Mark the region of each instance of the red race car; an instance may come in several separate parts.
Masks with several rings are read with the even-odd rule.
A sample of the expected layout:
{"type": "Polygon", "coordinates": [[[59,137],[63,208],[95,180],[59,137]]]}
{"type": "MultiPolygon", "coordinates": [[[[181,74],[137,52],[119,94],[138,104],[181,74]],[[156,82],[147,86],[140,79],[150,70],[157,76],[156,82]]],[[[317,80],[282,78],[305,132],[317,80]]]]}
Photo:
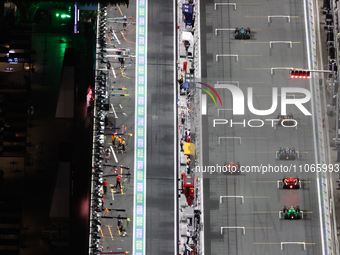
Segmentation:
{"type": "Polygon", "coordinates": [[[301,180],[300,182],[299,178],[291,177],[287,177],[289,178],[283,178],[282,184],[283,182],[283,189],[297,189],[301,188],[301,180]]]}
{"type": "Polygon", "coordinates": [[[231,162],[232,163],[226,163],[224,168],[223,171],[224,172],[231,174],[240,173],[240,166],[239,162],[235,163],[231,162]]]}

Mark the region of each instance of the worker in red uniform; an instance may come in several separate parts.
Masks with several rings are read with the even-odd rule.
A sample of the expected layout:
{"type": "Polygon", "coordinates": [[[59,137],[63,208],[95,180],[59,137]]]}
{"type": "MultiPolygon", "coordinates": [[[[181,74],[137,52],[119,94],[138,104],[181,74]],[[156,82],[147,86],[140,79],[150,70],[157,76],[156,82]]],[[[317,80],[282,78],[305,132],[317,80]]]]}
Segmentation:
{"type": "Polygon", "coordinates": [[[105,178],[103,182],[103,186],[104,194],[108,193],[107,192],[107,187],[108,183],[105,178]]]}
{"type": "Polygon", "coordinates": [[[121,182],[120,184],[121,178],[118,174],[116,177],[116,184],[115,188],[117,188],[119,186],[120,188],[121,182]]]}
{"type": "MultiPolygon", "coordinates": [[[[187,72],[187,62],[183,62],[183,70],[186,74],[187,72]]],[[[190,44],[190,42],[188,46],[189,48],[190,44]]]]}

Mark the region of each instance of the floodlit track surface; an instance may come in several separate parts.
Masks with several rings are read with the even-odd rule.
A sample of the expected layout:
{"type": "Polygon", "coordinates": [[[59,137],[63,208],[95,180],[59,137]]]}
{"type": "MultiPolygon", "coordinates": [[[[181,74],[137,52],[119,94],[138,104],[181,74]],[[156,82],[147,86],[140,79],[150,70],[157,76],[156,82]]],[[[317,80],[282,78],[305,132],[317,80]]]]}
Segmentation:
{"type": "MultiPolygon", "coordinates": [[[[204,174],[204,206],[205,254],[291,254],[292,252],[300,254],[322,254],[316,174],[301,172],[297,167],[297,172],[285,173],[246,173],[231,176],[223,173],[204,174]],[[284,206],[299,205],[302,211],[308,211],[301,220],[283,220],[278,218],[278,212],[284,206]],[[301,190],[278,190],[276,181],[288,176],[296,176],[304,181],[301,190]],[[244,205],[239,198],[224,198],[220,205],[220,196],[244,195],[244,205]],[[301,244],[284,244],[281,252],[281,242],[306,242],[306,251],[301,244]],[[221,235],[221,227],[240,226],[245,227],[245,235],[242,229],[224,229],[221,235]]],[[[218,81],[238,81],[246,99],[247,87],[253,87],[255,109],[269,109],[272,103],[271,88],[276,86],[280,95],[280,87],[300,87],[310,90],[309,83],[305,80],[296,80],[290,79],[288,70],[275,70],[272,76],[270,67],[285,67],[308,68],[305,25],[304,18],[303,1],[266,1],[261,0],[254,2],[245,2],[238,4],[236,10],[231,6],[217,6],[215,11],[213,1],[201,1],[202,76],[207,84],[213,85],[218,81]],[[251,40],[234,40],[233,31],[218,31],[215,36],[215,28],[249,27],[252,31],[251,40]],[[238,62],[235,57],[219,57],[216,62],[216,54],[238,54],[238,62]],[[268,21],[268,15],[290,15],[292,19],[274,17],[268,21]],[[274,43],[270,49],[269,41],[292,41],[292,47],[287,43],[274,43]]],[[[231,110],[222,110],[219,114],[212,100],[208,99],[208,115],[202,118],[203,150],[203,166],[223,165],[227,162],[240,162],[241,166],[280,165],[310,165],[315,163],[312,116],[305,116],[294,106],[287,106],[287,113],[291,112],[299,124],[297,129],[279,127],[275,130],[268,121],[261,129],[238,125],[230,127],[230,123],[213,128],[213,119],[226,119],[240,122],[252,119],[266,119],[275,118],[280,108],[280,97],[277,111],[270,116],[258,116],[251,114],[246,105],[245,116],[232,116],[231,110]],[[300,158],[293,161],[280,161],[275,159],[275,152],[280,147],[294,147],[300,152],[300,158]],[[238,139],[222,139],[218,145],[218,137],[241,137],[241,145],[238,139]]],[[[232,108],[232,94],[226,89],[217,89],[224,106],[218,109],[232,108]]],[[[311,102],[304,105],[312,113],[311,102]]]]}
{"type": "Polygon", "coordinates": [[[174,254],[174,182],[173,178],[174,174],[174,152],[173,148],[174,144],[173,101],[174,96],[173,93],[173,53],[173,1],[166,1],[148,0],[148,47],[147,52],[148,56],[147,69],[147,111],[147,146],[146,215],[146,254],[174,254]]]}

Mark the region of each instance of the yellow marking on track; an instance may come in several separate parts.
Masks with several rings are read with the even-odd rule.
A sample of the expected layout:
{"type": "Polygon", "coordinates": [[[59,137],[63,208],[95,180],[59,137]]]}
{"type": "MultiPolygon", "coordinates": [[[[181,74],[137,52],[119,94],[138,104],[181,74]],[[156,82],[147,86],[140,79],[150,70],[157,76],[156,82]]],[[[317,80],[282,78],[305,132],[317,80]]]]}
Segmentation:
{"type": "Polygon", "coordinates": [[[122,76],[123,77],[129,79],[131,79],[125,75],[122,67],[120,67],[121,72],[122,76]]]}
{"type": "MultiPolygon", "coordinates": [[[[245,68],[245,70],[269,70],[272,68],[245,68]]],[[[288,67],[285,69],[289,70],[292,69],[288,67]]],[[[298,69],[299,70],[304,68],[295,68],[293,69],[298,69]]],[[[282,70],[284,70],[283,68],[282,70]]]]}
{"type": "Polygon", "coordinates": [[[245,229],[272,229],[272,227],[245,227],[245,229]]]}
{"type": "Polygon", "coordinates": [[[264,82],[239,82],[240,84],[245,83],[249,84],[250,83],[251,84],[253,83],[256,84],[254,83],[259,84],[264,84],[264,82]]]}
{"type": "Polygon", "coordinates": [[[116,5],[117,7],[122,16],[124,16],[119,5],[117,3],[116,5]]]}
{"type": "Polygon", "coordinates": [[[242,137],[242,139],[267,139],[267,137],[242,137]]]}
{"type": "MultiPolygon", "coordinates": [[[[254,95],[252,96],[259,97],[272,97],[272,95],[254,95]]],[[[296,97],[305,97],[305,95],[293,95],[296,97]]],[[[286,95],[289,96],[294,96],[292,95],[286,95]]]]}
{"type": "MultiPolygon", "coordinates": [[[[250,183],[277,183],[277,181],[250,181],[250,183]]],[[[311,181],[301,181],[301,183],[311,183],[311,181]]]]}
{"type": "Polygon", "coordinates": [[[111,238],[113,239],[111,240],[114,240],[112,232],[110,226],[107,226],[109,230],[111,238]]]}
{"type": "Polygon", "coordinates": [[[124,194],[123,189],[124,186],[120,184],[121,192],[122,196],[124,194]]]}
{"type": "Polygon", "coordinates": [[[249,181],[252,183],[277,183],[277,181],[249,181]]]}
{"type": "Polygon", "coordinates": [[[237,3],[237,7],[239,5],[248,5],[255,6],[259,6],[262,4],[256,3],[237,3]]]}
{"type": "MultiPolygon", "coordinates": [[[[260,151],[255,151],[257,152],[251,151],[248,153],[255,153],[253,154],[258,153],[277,153],[274,151],[267,152],[263,151],[262,152],[260,151]]],[[[304,151],[299,151],[300,154],[304,153],[305,154],[310,152],[304,151]]]]}
{"type": "MultiPolygon", "coordinates": [[[[253,214],[262,214],[260,213],[265,214],[277,213],[280,211],[252,211],[253,214]]],[[[310,211],[303,211],[303,213],[309,213],[310,214],[314,212],[310,211]]]]}
{"type": "Polygon", "coordinates": [[[101,230],[101,236],[103,237],[104,236],[103,233],[102,228],[101,230]]]}
{"type": "Polygon", "coordinates": [[[247,70],[269,70],[272,68],[244,68],[247,70]]]}
{"type": "MultiPolygon", "coordinates": [[[[281,243],[252,243],[255,245],[267,245],[274,244],[281,245],[281,243]]],[[[304,245],[302,244],[309,245],[315,245],[315,243],[297,243],[295,244],[304,245]]],[[[282,243],[285,244],[285,242],[282,243]]]]}
{"type": "MultiPolygon", "coordinates": [[[[243,42],[246,43],[259,43],[268,44],[271,42],[267,41],[269,42],[243,42]]],[[[297,44],[302,42],[284,42],[282,43],[288,44],[292,43],[297,44]]]]}
{"type": "Polygon", "coordinates": [[[261,245],[269,244],[267,245],[272,244],[282,244],[280,243],[252,243],[255,244],[263,244],[261,245]]]}
{"type": "Polygon", "coordinates": [[[270,198],[270,196],[244,196],[244,198],[270,198]]]}
{"type": "Polygon", "coordinates": [[[262,151],[258,152],[260,151],[253,152],[255,151],[252,151],[248,153],[258,153],[256,154],[263,153],[277,153],[274,151],[266,152],[264,151],[260,152],[262,151]]]}
{"type": "Polygon", "coordinates": [[[262,213],[267,214],[274,213],[278,213],[278,211],[252,211],[253,214],[262,213]]]}
{"type": "Polygon", "coordinates": [[[251,31],[261,31],[263,29],[251,29],[251,31]]]}
{"type": "Polygon", "coordinates": [[[240,57],[261,57],[264,55],[237,55],[240,57]]]}
{"type": "MultiPolygon", "coordinates": [[[[244,16],[244,18],[268,18],[268,16],[252,16],[246,15],[248,16],[244,16]]],[[[290,16],[290,18],[299,18],[299,16],[290,16]]],[[[239,5],[238,3],[237,5],[239,5]]]]}

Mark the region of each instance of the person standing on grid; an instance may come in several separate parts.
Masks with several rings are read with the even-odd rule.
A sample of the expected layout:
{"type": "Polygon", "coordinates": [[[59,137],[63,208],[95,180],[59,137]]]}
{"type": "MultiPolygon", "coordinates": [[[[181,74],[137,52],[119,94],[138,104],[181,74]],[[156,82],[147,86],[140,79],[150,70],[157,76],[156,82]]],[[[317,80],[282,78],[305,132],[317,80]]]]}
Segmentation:
{"type": "Polygon", "coordinates": [[[122,152],[125,152],[126,145],[125,138],[123,138],[122,141],[122,152]]]}
{"type": "Polygon", "coordinates": [[[189,238],[190,240],[191,235],[189,230],[187,230],[187,235],[186,233],[187,239],[186,244],[190,243],[189,242],[189,238]]]}
{"type": "Polygon", "coordinates": [[[126,30],[127,22],[127,18],[125,15],[123,18],[123,28],[125,32],[126,30]]]}
{"type": "Polygon", "coordinates": [[[185,123],[185,116],[184,111],[182,111],[181,116],[181,124],[184,125],[185,123]]]}
{"type": "Polygon", "coordinates": [[[103,184],[104,195],[105,194],[107,194],[107,189],[108,181],[107,183],[106,179],[104,179],[103,184]]]}
{"type": "Polygon", "coordinates": [[[116,177],[116,184],[115,188],[117,189],[118,187],[121,188],[121,182],[120,184],[121,178],[118,174],[116,177]]]}

